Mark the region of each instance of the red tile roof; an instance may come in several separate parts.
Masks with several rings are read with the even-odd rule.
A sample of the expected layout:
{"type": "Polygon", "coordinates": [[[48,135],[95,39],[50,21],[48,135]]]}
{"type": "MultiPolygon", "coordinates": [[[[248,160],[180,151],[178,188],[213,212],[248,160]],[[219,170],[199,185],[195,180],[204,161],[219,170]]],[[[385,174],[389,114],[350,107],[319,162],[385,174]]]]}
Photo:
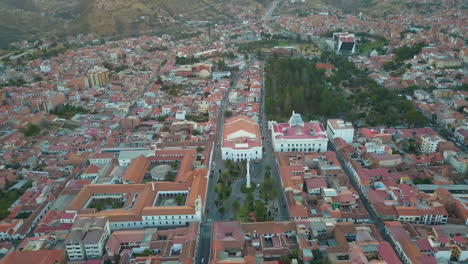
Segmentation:
{"type": "Polygon", "coordinates": [[[8,253],[0,262],[0,264],[11,264],[28,263],[32,263],[32,259],[35,264],[56,264],[65,263],[65,255],[63,250],[39,250],[35,251],[13,251],[8,253]]]}

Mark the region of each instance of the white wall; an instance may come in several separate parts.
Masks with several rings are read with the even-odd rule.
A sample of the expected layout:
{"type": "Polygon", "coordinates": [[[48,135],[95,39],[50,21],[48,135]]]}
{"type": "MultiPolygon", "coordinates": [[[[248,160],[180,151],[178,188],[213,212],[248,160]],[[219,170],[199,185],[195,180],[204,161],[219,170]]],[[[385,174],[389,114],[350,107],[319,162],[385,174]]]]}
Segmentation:
{"type": "Polygon", "coordinates": [[[334,130],[334,129],[327,125],[327,134],[330,139],[339,137],[343,139],[344,141],[348,143],[352,143],[353,141],[354,134],[354,130],[353,128],[343,129],[338,129],[334,130]]]}
{"type": "Polygon", "coordinates": [[[221,147],[222,155],[222,159],[225,160],[233,160],[235,161],[240,160],[252,160],[261,159],[262,157],[262,148],[260,147],[256,147],[245,149],[235,149],[223,147],[222,149],[221,147]]]}
{"type": "Polygon", "coordinates": [[[153,227],[170,226],[184,226],[191,222],[197,222],[201,220],[195,215],[176,215],[172,216],[166,215],[160,215],[156,216],[143,216],[142,221],[124,222],[110,222],[110,228],[113,232],[115,230],[128,229],[132,229],[153,227]]]}
{"type": "Polygon", "coordinates": [[[277,140],[273,138],[273,143],[274,151],[277,152],[302,151],[305,152],[323,152],[327,151],[328,139],[283,139],[277,140]]]}

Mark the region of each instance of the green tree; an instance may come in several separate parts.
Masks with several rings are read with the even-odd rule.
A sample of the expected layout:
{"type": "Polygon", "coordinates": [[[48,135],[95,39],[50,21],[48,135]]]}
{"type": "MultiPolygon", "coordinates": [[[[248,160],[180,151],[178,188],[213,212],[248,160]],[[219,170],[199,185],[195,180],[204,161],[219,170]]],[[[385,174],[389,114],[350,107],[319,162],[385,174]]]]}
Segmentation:
{"type": "Polygon", "coordinates": [[[227,118],[231,117],[232,115],[232,111],[228,110],[224,112],[224,116],[227,118]]]}
{"type": "Polygon", "coordinates": [[[220,175],[220,179],[222,183],[227,185],[227,184],[229,181],[230,177],[230,173],[225,171],[226,172],[224,172],[220,175]]]}
{"type": "Polygon", "coordinates": [[[165,176],[165,180],[168,181],[172,182],[173,181],[175,180],[175,176],[176,176],[173,171],[168,171],[165,176]]]}
{"type": "Polygon", "coordinates": [[[27,127],[27,129],[23,131],[24,135],[27,137],[34,136],[38,134],[39,134],[40,130],[40,127],[34,124],[29,124],[27,127]]]}
{"type": "Polygon", "coordinates": [[[236,217],[237,217],[238,212],[239,214],[240,204],[238,200],[234,200],[231,205],[232,209],[233,212],[236,217]]]}
{"type": "Polygon", "coordinates": [[[184,198],[182,195],[178,194],[175,198],[176,202],[178,206],[182,206],[184,202],[185,199],[184,198]]]}
{"type": "Polygon", "coordinates": [[[221,215],[224,215],[225,211],[225,208],[224,207],[220,207],[218,210],[221,215]]]}
{"type": "Polygon", "coordinates": [[[265,203],[259,200],[256,200],[255,203],[254,211],[257,219],[257,221],[265,221],[267,216],[267,209],[265,203]]]}
{"type": "Polygon", "coordinates": [[[413,109],[411,109],[407,111],[405,115],[405,119],[408,124],[409,125],[413,127],[420,127],[425,126],[428,122],[427,118],[424,115],[417,111],[413,109]]]}

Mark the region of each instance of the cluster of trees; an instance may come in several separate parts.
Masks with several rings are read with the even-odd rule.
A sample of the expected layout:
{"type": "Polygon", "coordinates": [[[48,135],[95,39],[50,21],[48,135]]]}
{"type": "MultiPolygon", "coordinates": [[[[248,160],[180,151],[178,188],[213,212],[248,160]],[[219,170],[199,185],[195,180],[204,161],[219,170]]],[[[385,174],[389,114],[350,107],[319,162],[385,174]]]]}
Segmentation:
{"type": "Polygon", "coordinates": [[[176,175],[171,169],[169,172],[168,170],[165,176],[165,181],[173,182],[175,179],[176,175]]]}
{"type": "Polygon", "coordinates": [[[413,183],[416,184],[432,184],[432,179],[429,177],[427,177],[423,179],[421,178],[417,178],[413,180],[413,183]]]}
{"type": "MultiPolygon", "coordinates": [[[[401,62],[390,61],[386,63],[381,67],[386,71],[389,72],[389,71],[393,71],[401,69],[404,65],[404,64],[405,63],[401,62]]],[[[411,64],[410,64],[407,66],[411,66],[411,64]]]]}
{"type": "Polygon", "coordinates": [[[39,126],[34,124],[29,124],[25,130],[24,129],[23,134],[27,137],[34,136],[40,133],[41,130],[39,126]]]}
{"type": "Polygon", "coordinates": [[[327,85],[324,71],[315,67],[316,62],[302,58],[279,58],[271,57],[265,62],[266,70],[265,86],[266,88],[266,97],[265,102],[266,112],[270,119],[284,120],[290,115],[293,110],[302,114],[305,119],[312,119],[317,116],[322,116],[339,117],[347,108],[344,99],[338,92],[327,85]]]}
{"type": "Polygon", "coordinates": [[[151,52],[158,51],[167,51],[168,49],[168,47],[164,46],[154,46],[150,48],[145,51],[151,52]]]}
{"type": "Polygon", "coordinates": [[[234,200],[231,206],[234,214],[237,219],[242,222],[246,222],[254,220],[254,219],[259,222],[268,220],[267,205],[261,200],[255,200],[255,199],[252,193],[248,193],[244,202],[242,206],[240,204],[238,200],[234,200]],[[251,213],[255,215],[255,219],[251,217],[251,213]]]}
{"type": "Polygon", "coordinates": [[[270,166],[267,166],[266,169],[265,173],[264,180],[260,186],[260,195],[265,201],[265,202],[269,201],[273,201],[277,199],[278,195],[279,195],[278,186],[275,186],[275,183],[271,177],[271,170],[270,166]]]}
{"type": "Polygon", "coordinates": [[[118,66],[112,64],[106,61],[104,63],[103,61],[103,66],[109,70],[109,71],[120,72],[128,68],[128,66],[123,64],[122,65],[118,65],[118,66]]]}
{"type": "MultiPolygon", "coordinates": [[[[178,96],[180,92],[184,89],[184,86],[176,84],[164,84],[161,86],[161,90],[167,92],[169,95],[174,96],[178,96]]],[[[158,81],[159,83],[159,80],[158,81]]]]}
{"type": "Polygon", "coordinates": [[[204,113],[197,116],[191,115],[186,115],[186,119],[190,121],[198,122],[199,123],[208,122],[209,120],[209,113],[204,113]]]}
{"type": "Polygon", "coordinates": [[[266,77],[265,81],[266,95],[265,104],[266,112],[270,119],[287,120],[292,110],[302,114],[305,120],[315,119],[319,117],[328,118],[342,118],[352,121],[359,120],[370,126],[380,125],[395,126],[405,124],[414,127],[421,127],[428,124],[428,120],[420,113],[414,110],[410,102],[403,97],[379,85],[363,71],[356,68],[354,64],[345,57],[329,52],[323,52],[319,60],[313,60],[285,58],[269,58],[266,62],[266,77]],[[316,69],[315,65],[318,61],[331,63],[335,68],[330,77],[326,77],[323,71],[316,69]],[[345,94],[343,89],[354,91],[349,95],[345,94]]]}
{"type": "Polygon", "coordinates": [[[233,53],[231,52],[224,52],[223,55],[223,57],[225,57],[229,59],[234,59],[238,57],[233,53]]]}
{"type": "Polygon", "coordinates": [[[6,191],[0,189],[0,220],[2,220],[6,218],[10,213],[8,209],[30,186],[31,188],[31,183],[24,185],[21,189],[17,189],[6,191]]]}
{"type": "Polygon", "coordinates": [[[231,67],[226,64],[224,60],[220,60],[216,61],[213,61],[213,65],[216,70],[219,71],[236,71],[240,69],[237,67],[231,67]]]}
{"type": "Polygon", "coordinates": [[[178,206],[180,206],[184,205],[186,200],[185,197],[179,194],[175,197],[175,200],[178,206]]]}
{"type": "Polygon", "coordinates": [[[50,114],[56,115],[61,118],[67,119],[71,118],[77,114],[85,114],[89,112],[86,109],[81,106],[74,106],[70,104],[66,103],[67,104],[59,105],[52,110],[51,109],[50,114]]]}
{"type": "MultiPolygon", "coordinates": [[[[238,200],[233,201],[231,205],[235,218],[241,221],[267,221],[272,218],[271,213],[272,212],[268,212],[268,202],[276,200],[279,194],[279,189],[275,184],[271,177],[271,169],[268,165],[266,168],[264,180],[260,187],[260,197],[264,200],[255,200],[253,194],[250,192],[248,192],[245,200],[242,207],[238,200]],[[255,216],[255,218],[251,217],[252,212],[255,216]]],[[[254,187],[250,188],[254,190],[254,187]]]]}
{"type": "Polygon", "coordinates": [[[26,82],[23,78],[20,78],[16,79],[10,79],[6,82],[0,85],[0,87],[5,87],[14,86],[18,87],[22,86],[27,83],[26,82]]]}
{"type": "Polygon", "coordinates": [[[400,48],[398,48],[394,50],[394,54],[396,55],[396,60],[399,62],[413,58],[413,56],[414,56],[420,53],[421,49],[426,45],[423,41],[412,46],[410,46],[406,45],[400,48]]]}
{"type": "Polygon", "coordinates": [[[27,219],[32,213],[32,211],[22,211],[20,212],[13,218],[18,219],[27,219]]]}
{"type": "MultiPolygon", "coordinates": [[[[214,191],[218,194],[218,200],[215,201],[216,205],[224,204],[222,203],[231,196],[231,188],[233,181],[241,175],[245,175],[246,169],[245,162],[237,163],[232,162],[231,160],[227,160],[226,163],[227,170],[221,173],[214,191]]],[[[223,215],[226,209],[220,206],[219,211],[223,215]]]]}
{"type": "Polygon", "coordinates": [[[200,59],[193,57],[195,56],[187,57],[182,57],[176,56],[175,64],[176,63],[178,65],[187,65],[196,63],[200,62],[200,59]]]}
{"type": "Polygon", "coordinates": [[[94,208],[98,211],[100,211],[108,209],[116,209],[120,208],[124,205],[124,201],[123,201],[119,199],[110,198],[106,198],[104,199],[95,199],[89,204],[89,208],[94,208]]]}
{"type": "Polygon", "coordinates": [[[227,118],[232,117],[233,114],[231,110],[227,110],[224,112],[224,116],[227,118]]]}

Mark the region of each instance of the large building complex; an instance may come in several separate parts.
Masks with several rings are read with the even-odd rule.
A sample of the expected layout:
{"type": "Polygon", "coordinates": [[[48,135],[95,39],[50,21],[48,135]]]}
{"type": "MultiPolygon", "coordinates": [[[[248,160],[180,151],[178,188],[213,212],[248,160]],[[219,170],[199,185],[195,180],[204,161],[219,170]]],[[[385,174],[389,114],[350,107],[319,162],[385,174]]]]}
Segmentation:
{"type": "Polygon", "coordinates": [[[98,216],[104,216],[108,218],[111,230],[127,229],[147,227],[170,226],[183,226],[191,222],[200,221],[201,219],[207,183],[206,174],[206,170],[199,170],[194,173],[191,183],[159,182],[152,182],[144,184],[96,185],[86,185],[83,188],[68,208],[68,211],[75,212],[79,212],[81,216],[85,217],[98,216]],[[179,194],[182,198],[182,203],[177,203],[176,198],[179,194]],[[98,208],[97,204],[101,204],[101,208],[98,208]]]}
{"type": "Polygon", "coordinates": [[[275,152],[288,152],[292,151],[315,152],[323,152],[327,150],[328,139],[322,124],[314,122],[305,123],[299,113],[293,112],[288,122],[289,123],[278,123],[274,120],[268,124],[272,134],[272,142],[275,152]]]}
{"type": "Polygon", "coordinates": [[[223,160],[232,160],[236,161],[247,160],[256,160],[262,158],[262,146],[259,125],[251,118],[241,115],[227,119],[224,125],[222,146],[221,148],[223,160]]]}

